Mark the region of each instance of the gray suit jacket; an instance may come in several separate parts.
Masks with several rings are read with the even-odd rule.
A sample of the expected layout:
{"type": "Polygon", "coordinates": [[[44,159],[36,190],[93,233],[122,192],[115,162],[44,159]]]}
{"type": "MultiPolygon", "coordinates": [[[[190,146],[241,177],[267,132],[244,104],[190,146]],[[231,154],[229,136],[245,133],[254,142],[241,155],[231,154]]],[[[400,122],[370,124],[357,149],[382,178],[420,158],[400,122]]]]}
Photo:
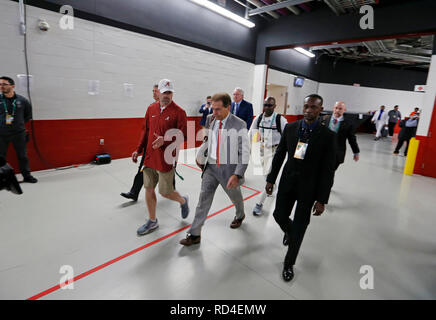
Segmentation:
{"type": "MultiPolygon", "coordinates": [[[[229,116],[222,131],[220,141],[220,150],[219,154],[220,162],[220,170],[222,170],[222,176],[228,180],[232,174],[238,175],[244,177],[244,175],[248,165],[250,154],[249,148],[250,148],[247,129],[245,121],[244,121],[232,114],[229,114],[229,116]]],[[[212,114],[207,117],[205,128],[208,128],[207,151],[211,149],[212,140],[211,138],[216,119],[212,120],[212,114]]],[[[210,159],[211,152],[207,152],[205,170],[210,159]]],[[[244,183],[241,180],[240,183],[244,183]]]]}

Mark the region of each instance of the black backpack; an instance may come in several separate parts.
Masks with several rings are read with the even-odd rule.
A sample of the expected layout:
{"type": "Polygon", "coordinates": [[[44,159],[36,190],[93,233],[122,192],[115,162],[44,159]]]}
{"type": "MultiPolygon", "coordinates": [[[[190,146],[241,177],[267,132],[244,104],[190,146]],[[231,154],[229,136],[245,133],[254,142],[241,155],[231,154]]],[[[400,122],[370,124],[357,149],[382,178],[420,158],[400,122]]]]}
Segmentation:
{"type": "MultiPolygon", "coordinates": [[[[279,133],[282,134],[281,121],[281,114],[277,114],[276,119],[276,128],[279,133]]],[[[259,127],[263,116],[263,112],[259,117],[257,121],[257,126],[258,128],[271,129],[269,128],[259,127]]]]}

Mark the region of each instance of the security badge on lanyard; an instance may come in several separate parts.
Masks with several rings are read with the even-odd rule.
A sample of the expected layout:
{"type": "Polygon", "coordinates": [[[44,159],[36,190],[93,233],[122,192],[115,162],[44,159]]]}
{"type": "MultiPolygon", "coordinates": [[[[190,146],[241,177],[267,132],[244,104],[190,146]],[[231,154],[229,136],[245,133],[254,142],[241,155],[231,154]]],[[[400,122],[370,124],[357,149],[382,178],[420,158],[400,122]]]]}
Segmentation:
{"type": "Polygon", "coordinates": [[[301,141],[299,141],[296,147],[294,155],[294,158],[303,160],[305,158],[306,150],[307,152],[308,143],[305,143],[301,141]]]}
{"type": "Polygon", "coordinates": [[[14,100],[12,104],[13,104],[13,109],[12,114],[9,114],[8,109],[7,111],[7,106],[6,101],[7,100],[3,99],[3,103],[5,111],[6,117],[6,125],[12,125],[14,120],[16,104],[16,100],[14,100]]]}
{"type": "Polygon", "coordinates": [[[300,135],[298,143],[295,150],[294,157],[294,158],[302,160],[305,158],[306,153],[308,146],[308,136],[304,134],[302,136],[300,135]],[[301,141],[302,140],[304,141],[301,141]],[[307,142],[304,142],[305,141],[307,142]]]}

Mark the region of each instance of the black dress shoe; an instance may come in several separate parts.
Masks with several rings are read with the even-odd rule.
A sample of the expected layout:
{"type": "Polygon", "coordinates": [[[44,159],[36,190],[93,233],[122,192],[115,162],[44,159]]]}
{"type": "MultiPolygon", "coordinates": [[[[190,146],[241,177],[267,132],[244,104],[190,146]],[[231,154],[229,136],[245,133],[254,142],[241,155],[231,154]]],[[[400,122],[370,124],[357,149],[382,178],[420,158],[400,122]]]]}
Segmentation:
{"type": "Polygon", "coordinates": [[[30,175],[25,177],[24,176],[23,182],[33,183],[37,183],[38,180],[34,177],[30,175]]]}
{"type": "Polygon", "coordinates": [[[283,280],[287,282],[291,281],[294,277],[293,265],[289,267],[284,267],[282,274],[283,280]]]}
{"type": "Polygon", "coordinates": [[[289,239],[288,234],[286,231],[284,234],[283,240],[283,244],[284,246],[288,246],[289,244],[289,239]]]}
{"type": "Polygon", "coordinates": [[[130,192],[126,192],[128,193],[121,193],[120,195],[128,199],[130,199],[134,201],[137,201],[138,198],[139,197],[130,192]]]}

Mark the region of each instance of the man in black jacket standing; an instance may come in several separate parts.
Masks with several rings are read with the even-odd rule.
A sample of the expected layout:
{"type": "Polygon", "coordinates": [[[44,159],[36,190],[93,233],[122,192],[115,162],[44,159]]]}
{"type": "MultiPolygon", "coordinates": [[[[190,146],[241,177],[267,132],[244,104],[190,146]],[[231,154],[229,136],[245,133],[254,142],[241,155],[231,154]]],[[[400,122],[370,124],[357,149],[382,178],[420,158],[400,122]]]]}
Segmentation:
{"type": "Polygon", "coordinates": [[[283,170],[278,189],[274,218],[284,233],[283,244],[289,246],[284,262],[284,267],[282,274],[284,281],[291,281],[294,276],[293,268],[307,227],[310,221],[311,211],[317,216],[322,214],[328,201],[334,178],[337,147],[336,134],[320,123],[319,118],[320,113],[323,109],[322,105],[323,101],[322,97],[313,93],[304,99],[304,120],[286,124],[280,142],[273,160],[270,173],[267,177],[266,192],[270,195],[286,155],[288,155],[288,159],[283,170]],[[297,202],[294,220],[289,219],[295,202],[297,202]]]}
{"type": "Polygon", "coordinates": [[[322,123],[332,131],[337,133],[337,149],[335,169],[336,171],[340,164],[344,162],[346,151],[346,140],[348,140],[353,152],[353,158],[356,163],[359,159],[359,154],[360,152],[355,133],[355,127],[350,120],[343,116],[346,111],[346,107],[344,102],[339,101],[334,104],[333,110],[333,114],[324,118],[322,123]]]}
{"type": "MultiPolygon", "coordinates": [[[[140,192],[143,186],[143,165],[144,163],[145,151],[140,161],[140,164],[132,186],[130,191],[121,193],[120,195],[128,199],[130,199],[134,201],[137,201],[140,192]]],[[[153,95],[153,99],[154,99],[156,103],[159,99],[159,93],[158,86],[156,83],[153,87],[152,93],[153,95]]]]}
{"type": "Polygon", "coordinates": [[[25,124],[32,119],[32,108],[30,102],[24,97],[15,93],[15,84],[14,80],[8,77],[0,77],[0,133],[0,157],[6,158],[6,154],[10,143],[12,143],[16,152],[19,163],[20,170],[25,182],[36,183],[38,180],[31,175],[26,147],[26,137],[25,124]]]}

